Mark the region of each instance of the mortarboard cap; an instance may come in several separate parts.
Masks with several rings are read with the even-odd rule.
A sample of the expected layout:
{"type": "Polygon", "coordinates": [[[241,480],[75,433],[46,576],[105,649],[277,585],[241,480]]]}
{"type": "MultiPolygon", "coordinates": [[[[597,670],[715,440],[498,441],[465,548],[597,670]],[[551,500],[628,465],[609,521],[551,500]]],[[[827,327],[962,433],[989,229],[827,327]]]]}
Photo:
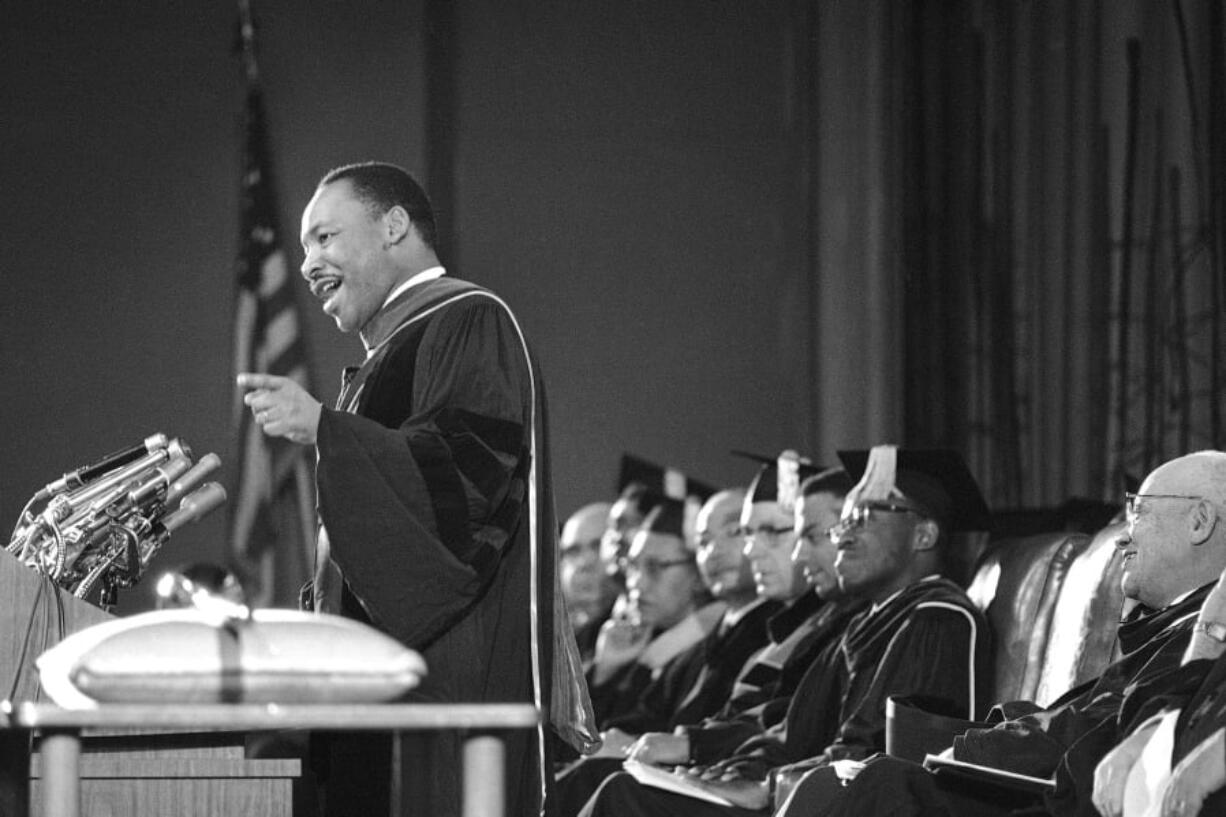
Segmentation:
{"type": "Polygon", "coordinates": [[[618,483],[618,493],[623,492],[627,486],[636,483],[643,485],[648,491],[662,496],[680,500],[693,498],[702,503],[715,493],[716,489],[707,484],[689,477],[677,469],[660,465],[629,454],[623,454],[621,459],[618,483]]]}
{"type": "Polygon", "coordinates": [[[860,481],[852,491],[873,498],[886,498],[892,490],[896,490],[951,531],[988,531],[991,527],[991,515],[980,489],[961,455],[952,449],[902,449],[889,445],[873,447],[872,451],[839,451],[838,455],[851,477],[860,481]]]}
{"type": "Polygon", "coordinates": [[[681,538],[688,543],[688,538],[686,534],[686,502],[670,498],[666,498],[647,515],[640,530],[660,534],[673,536],[681,538]]]}
{"type": "Polygon", "coordinates": [[[754,460],[763,464],[748,488],[748,499],[749,503],[776,502],[786,511],[791,511],[800,496],[800,485],[806,479],[821,472],[821,468],[808,459],[791,450],[785,450],[776,458],[743,451],[732,451],[734,455],[754,460]]]}

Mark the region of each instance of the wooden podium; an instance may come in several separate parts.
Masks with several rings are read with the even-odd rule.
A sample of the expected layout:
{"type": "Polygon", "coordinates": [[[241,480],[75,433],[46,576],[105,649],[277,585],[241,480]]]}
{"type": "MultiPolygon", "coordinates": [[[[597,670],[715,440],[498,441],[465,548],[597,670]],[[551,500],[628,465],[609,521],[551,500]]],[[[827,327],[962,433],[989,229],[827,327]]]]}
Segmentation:
{"type": "Polygon", "coordinates": [[[426,742],[441,729],[464,733],[463,770],[463,805],[465,817],[497,817],[503,813],[504,753],[499,731],[536,728],[540,717],[532,704],[321,704],[101,705],[91,710],[69,711],[38,700],[38,680],[34,659],[65,636],[113,617],[69,595],[4,552],[0,559],[0,672],[14,672],[0,692],[0,817],[99,817],[106,815],[153,817],[170,814],[186,817],[292,817],[296,785],[303,777],[299,758],[249,758],[245,752],[246,737],[249,732],[352,731],[389,732],[400,738],[426,742]]]}
{"type": "Polygon", "coordinates": [[[58,643],[65,637],[85,628],[115,618],[99,608],[74,597],[57,586],[54,582],[21,563],[12,555],[5,551],[0,553],[0,672],[0,696],[18,700],[36,700],[40,695],[38,675],[34,662],[41,653],[58,643]]]}
{"type": "MultiPolygon", "coordinates": [[[[140,723],[126,722],[122,727],[108,726],[88,731],[79,740],[81,814],[146,814],[211,815],[236,814],[287,817],[292,812],[292,786],[302,773],[298,759],[247,759],[244,731],[201,731],[183,723],[173,730],[144,728],[140,723]]],[[[0,700],[36,702],[41,698],[36,658],[72,633],[115,618],[99,608],[71,595],[6,552],[0,553],[0,700]]],[[[46,763],[41,751],[44,733],[38,728],[0,728],[0,815],[18,817],[46,810],[46,763]]],[[[0,716],[0,727],[19,727],[0,716]]],[[[45,704],[37,705],[43,712],[55,709],[45,704]]]]}

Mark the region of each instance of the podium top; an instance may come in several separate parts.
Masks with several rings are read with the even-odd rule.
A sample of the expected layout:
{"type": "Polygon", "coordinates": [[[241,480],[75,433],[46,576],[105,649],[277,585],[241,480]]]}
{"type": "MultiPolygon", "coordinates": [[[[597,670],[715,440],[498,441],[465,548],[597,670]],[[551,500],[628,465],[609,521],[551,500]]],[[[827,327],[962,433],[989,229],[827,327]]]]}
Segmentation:
{"type": "Polygon", "coordinates": [[[406,731],[452,729],[504,729],[533,728],[540,722],[539,715],[534,705],[509,703],[481,704],[287,704],[105,705],[86,710],[68,710],[46,703],[2,701],[0,705],[0,725],[15,728],[50,730],[77,730],[87,728],[176,728],[257,730],[298,729],[359,731],[406,731]]]}

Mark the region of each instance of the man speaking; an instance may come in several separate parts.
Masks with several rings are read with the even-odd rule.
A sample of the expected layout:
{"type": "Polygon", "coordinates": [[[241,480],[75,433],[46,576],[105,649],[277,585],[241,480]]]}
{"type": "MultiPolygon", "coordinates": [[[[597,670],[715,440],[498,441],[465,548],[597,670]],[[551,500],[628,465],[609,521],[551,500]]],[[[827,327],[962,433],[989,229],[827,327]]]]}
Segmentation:
{"type": "MultiPolygon", "coordinates": [[[[334,169],[322,179],[302,216],[303,273],[312,292],[343,333],[358,332],[367,354],[361,366],[348,369],[335,409],[326,409],[292,380],[268,375],[239,374],[244,399],[264,433],[316,447],[319,529],[312,599],[314,609],[366,621],[423,654],[430,672],[411,700],[434,702],[535,702],[558,733],[573,743],[582,744],[588,703],[566,627],[555,608],[555,531],[540,380],[517,319],[498,295],[446,275],[435,254],[435,223],[427,197],[410,175],[392,164],[364,163],[334,169]]],[[[317,766],[326,815],[387,813],[390,740],[367,735],[337,736],[317,766]]],[[[429,754],[405,752],[405,814],[459,814],[460,743],[446,734],[429,754]]],[[[507,815],[538,814],[550,780],[551,756],[544,727],[536,734],[521,732],[507,735],[507,815]]]]}

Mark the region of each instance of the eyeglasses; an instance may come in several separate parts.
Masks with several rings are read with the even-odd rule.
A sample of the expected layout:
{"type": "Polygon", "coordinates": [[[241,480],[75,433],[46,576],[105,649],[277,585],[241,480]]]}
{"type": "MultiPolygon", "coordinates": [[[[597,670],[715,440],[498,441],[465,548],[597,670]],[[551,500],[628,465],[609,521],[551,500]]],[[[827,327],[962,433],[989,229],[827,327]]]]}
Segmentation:
{"type": "Polygon", "coordinates": [[[696,535],[697,548],[702,549],[709,548],[715,545],[717,541],[742,535],[742,528],[735,526],[727,526],[720,530],[706,530],[701,532],[696,535]]]}
{"type": "Polygon", "coordinates": [[[835,526],[819,530],[817,524],[811,524],[802,528],[798,535],[798,539],[801,539],[815,545],[822,539],[833,539],[832,532],[835,526]]]}
{"type": "Polygon", "coordinates": [[[1127,492],[1125,496],[1125,508],[1126,518],[1129,524],[1134,524],[1140,512],[1140,500],[1159,499],[1178,499],[1199,501],[1204,498],[1200,496],[1190,495],[1156,494],[1143,494],[1127,492]]]}
{"type": "Polygon", "coordinates": [[[794,529],[792,526],[782,527],[778,527],[767,525],[762,525],[755,528],[746,526],[743,526],[738,529],[738,533],[745,538],[758,537],[776,539],[785,535],[792,533],[794,529]]]}
{"type": "Polygon", "coordinates": [[[906,506],[890,503],[873,501],[856,505],[835,525],[828,529],[827,534],[830,539],[835,542],[839,541],[843,536],[864,528],[880,513],[917,513],[914,509],[906,506]]]}
{"type": "Polygon", "coordinates": [[[693,557],[687,557],[671,560],[659,560],[650,558],[639,561],[631,560],[625,556],[618,560],[618,565],[627,578],[633,575],[640,575],[649,580],[656,580],[666,569],[677,566],[695,564],[693,557]]]}

